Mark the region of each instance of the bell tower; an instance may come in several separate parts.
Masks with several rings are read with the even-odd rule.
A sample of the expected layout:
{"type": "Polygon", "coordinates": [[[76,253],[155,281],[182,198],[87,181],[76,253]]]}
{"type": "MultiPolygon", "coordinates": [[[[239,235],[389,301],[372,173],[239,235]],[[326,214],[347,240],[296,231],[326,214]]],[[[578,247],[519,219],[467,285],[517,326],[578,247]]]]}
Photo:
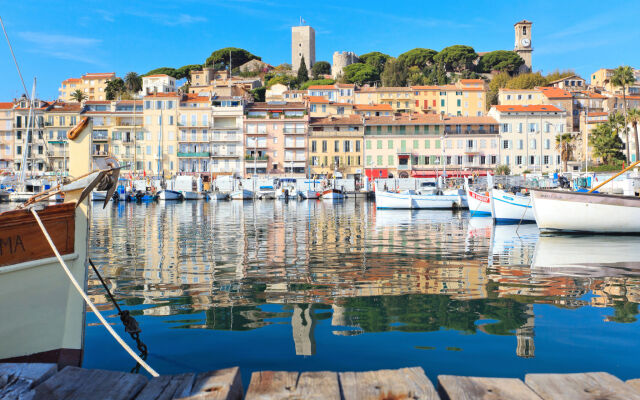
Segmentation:
{"type": "Polygon", "coordinates": [[[520,67],[520,72],[532,72],[532,52],[533,50],[531,40],[531,30],[532,22],[525,20],[523,20],[514,24],[515,32],[515,44],[514,51],[521,56],[521,58],[526,62],[520,67]]]}

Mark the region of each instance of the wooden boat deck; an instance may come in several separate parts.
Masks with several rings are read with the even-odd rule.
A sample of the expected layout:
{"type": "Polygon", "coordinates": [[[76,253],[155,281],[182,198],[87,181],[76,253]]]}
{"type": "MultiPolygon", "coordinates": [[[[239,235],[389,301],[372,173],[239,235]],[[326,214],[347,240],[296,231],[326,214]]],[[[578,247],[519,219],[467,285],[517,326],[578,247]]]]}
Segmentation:
{"type": "Polygon", "coordinates": [[[197,400],[240,399],[328,399],[343,400],[362,399],[366,400],[393,399],[456,400],[485,399],[498,400],[505,399],[538,400],[579,399],[640,400],[640,378],[625,382],[608,373],[603,372],[564,374],[526,374],[524,381],[516,378],[488,378],[442,375],[438,376],[436,388],[420,367],[360,372],[286,372],[262,371],[253,373],[245,395],[238,367],[200,373],[187,373],[176,375],[164,375],[150,380],[143,375],[124,372],[66,367],[58,372],[56,364],[8,363],[0,365],[0,399],[69,399],[155,400],[188,399],[197,400]]]}

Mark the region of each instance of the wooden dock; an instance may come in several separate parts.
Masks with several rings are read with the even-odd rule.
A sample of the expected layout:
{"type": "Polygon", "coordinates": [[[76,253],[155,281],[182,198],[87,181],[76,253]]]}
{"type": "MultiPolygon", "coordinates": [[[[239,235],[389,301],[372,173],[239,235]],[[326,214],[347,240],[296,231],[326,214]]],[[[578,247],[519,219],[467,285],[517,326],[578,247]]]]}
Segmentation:
{"type": "Polygon", "coordinates": [[[423,400],[469,400],[473,399],[496,400],[508,399],[531,400],[579,399],[588,400],[640,400],[640,378],[624,382],[612,375],[604,372],[564,374],[526,374],[524,381],[514,378],[485,378],[444,375],[438,376],[436,388],[420,367],[362,372],[281,372],[268,371],[254,372],[245,395],[238,367],[208,372],[161,376],[150,380],[143,375],[122,372],[68,367],[58,371],[56,364],[0,364],[0,399],[31,400],[45,399],[70,400],[82,399],[139,400],[169,400],[173,399],[198,400],[246,399],[255,400],[277,399],[382,400],[408,399],[423,400]]]}

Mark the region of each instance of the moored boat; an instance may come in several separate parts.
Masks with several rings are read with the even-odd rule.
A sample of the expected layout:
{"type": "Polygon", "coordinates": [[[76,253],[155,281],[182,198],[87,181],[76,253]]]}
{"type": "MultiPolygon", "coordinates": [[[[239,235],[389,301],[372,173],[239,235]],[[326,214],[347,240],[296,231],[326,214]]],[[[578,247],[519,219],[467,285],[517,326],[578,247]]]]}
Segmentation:
{"type": "Polygon", "coordinates": [[[633,196],[612,195],[608,194],[537,189],[532,190],[533,206],[536,221],[540,229],[547,232],[552,231],[606,233],[640,233],[640,198],[633,196]]]}
{"type": "Polygon", "coordinates": [[[328,189],[323,191],[321,197],[322,199],[331,200],[340,200],[345,198],[345,197],[344,193],[339,189],[334,189],[328,189]]]}
{"type": "Polygon", "coordinates": [[[231,191],[230,198],[233,200],[252,200],[255,194],[251,191],[246,189],[239,189],[241,190],[236,190],[232,192],[231,191]]]}
{"type": "Polygon", "coordinates": [[[218,201],[225,200],[229,199],[229,193],[219,192],[208,192],[207,195],[208,200],[214,201],[218,201]]]}
{"type": "Polygon", "coordinates": [[[499,189],[492,189],[490,203],[494,220],[498,223],[503,223],[507,224],[525,222],[535,222],[535,217],[533,212],[531,196],[525,196],[520,194],[516,194],[499,189]]]}
{"type": "Polygon", "coordinates": [[[455,196],[436,195],[426,194],[419,194],[412,190],[409,190],[399,193],[379,191],[375,192],[376,208],[383,209],[452,209],[454,205],[455,196]]]}
{"type": "Polygon", "coordinates": [[[273,186],[269,185],[263,185],[265,186],[260,186],[257,195],[258,198],[263,199],[275,199],[276,197],[276,192],[273,186]]]}
{"type": "Polygon", "coordinates": [[[491,200],[490,193],[486,192],[485,194],[479,193],[481,192],[474,191],[467,187],[466,189],[467,193],[467,200],[470,213],[472,217],[482,217],[491,216],[491,200]]]}
{"type": "Polygon", "coordinates": [[[320,197],[320,193],[314,190],[305,190],[298,192],[299,196],[303,199],[317,199],[320,197]]]}
{"type": "Polygon", "coordinates": [[[160,190],[157,194],[159,200],[168,201],[179,200],[183,200],[183,195],[181,192],[173,190],[166,189],[162,189],[164,190],[160,190]]]}

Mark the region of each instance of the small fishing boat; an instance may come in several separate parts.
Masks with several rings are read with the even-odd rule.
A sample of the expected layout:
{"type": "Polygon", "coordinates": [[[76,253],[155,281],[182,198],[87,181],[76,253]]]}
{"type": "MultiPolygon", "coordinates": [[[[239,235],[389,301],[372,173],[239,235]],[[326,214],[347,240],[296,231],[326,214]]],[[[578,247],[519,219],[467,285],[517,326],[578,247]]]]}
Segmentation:
{"type": "Polygon", "coordinates": [[[273,186],[269,185],[262,185],[264,186],[260,186],[258,191],[257,196],[260,199],[275,199],[276,197],[276,192],[273,186]]]}
{"type": "Polygon", "coordinates": [[[314,190],[304,190],[299,192],[298,191],[299,196],[303,199],[318,199],[320,196],[322,194],[314,190]]]}
{"type": "Polygon", "coordinates": [[[507,224],[525,222],[535,222],[535,217],[533,211],[531,200],[531,196],[526,196],[518,193],[516,194],[499,189],[491,189],[491,196],[490,203],[492,211],[492,215],[496,223],[502,223],[507,224]]]}
{"type": "Polygon", "coordinates": [[[376,208],[381,209],[452,209],[454,206],[455,196],[450,196],[430,194],[420,194],[412,190],[407,190],[399,193],[379,191],[375,192],[376,208]]]}
{"type": "Polygon", "coordinates": [[[533,205],[533,213],[540,229],[545,232],[556,231],[602,233],[640,233],[640,198],[633,196],[611,195],[609,194],[536,189],[532,191],[533,205]]]}
{"type": "Polygon", "coordinates": [[[450,196],[454,196],[454,206],[457,208],[469,208],[466,192],[463,188],[454,188],[452,189],[446,189],[442,191],[442,195],[450,196]]]}
{"type": "Polygon", "coordinates": [[[468,206],[472,217],[484,217],[492,215],[491,204],[491,198],[489,192],[481,193],[478,191],[474,191],[469,188],[467,183],[465,184],[467,195],[468,206]]]}
{"type": "Polygon", "coordinates": [[[166,189],[162,189],[164,190],[160,190],[157,194],[159,200],[168,201],[184,200],[183,199],[183,195],[181,192],[174,190],[166,189]]]}
{"type": "Polygon", "coordinates": [[[329,200],[341,200],[345,198],[345,196],[343,192],[339,189],[331,188],[333,189],[328,189],[323,191],[321,197],[322,199],[329,200]]]}
{"type": "Polygon", "coordinates": [[[201,178],[188,175],[182,176],[177,176],[173,184],[173,190],[180,192],[185,200],[200,200],[205,199],[206,195],[203,190],[203,183],[201,178]]]}
{"type": "Polygon", "coordinates": [[[254,194],[252,191],[245,189],[234,190],[230,195],[231,200],[251,200],[254,198],[254,194]]]}
{"type": "Polygon", "coordinates": [[[229,193],[219,192],[208,192],[207,195],[208,200],[215,201],[228,200],[229,198],[229,193]]]}
{"type": "Polygon", "coordinates": [[[286,187],[282,187],[277,190],[276,193],[276,197],[279,199],[294,199],[298,197],[298,192],[295,188],[295,187],[291,185],[287,185],[286,187]]]}

